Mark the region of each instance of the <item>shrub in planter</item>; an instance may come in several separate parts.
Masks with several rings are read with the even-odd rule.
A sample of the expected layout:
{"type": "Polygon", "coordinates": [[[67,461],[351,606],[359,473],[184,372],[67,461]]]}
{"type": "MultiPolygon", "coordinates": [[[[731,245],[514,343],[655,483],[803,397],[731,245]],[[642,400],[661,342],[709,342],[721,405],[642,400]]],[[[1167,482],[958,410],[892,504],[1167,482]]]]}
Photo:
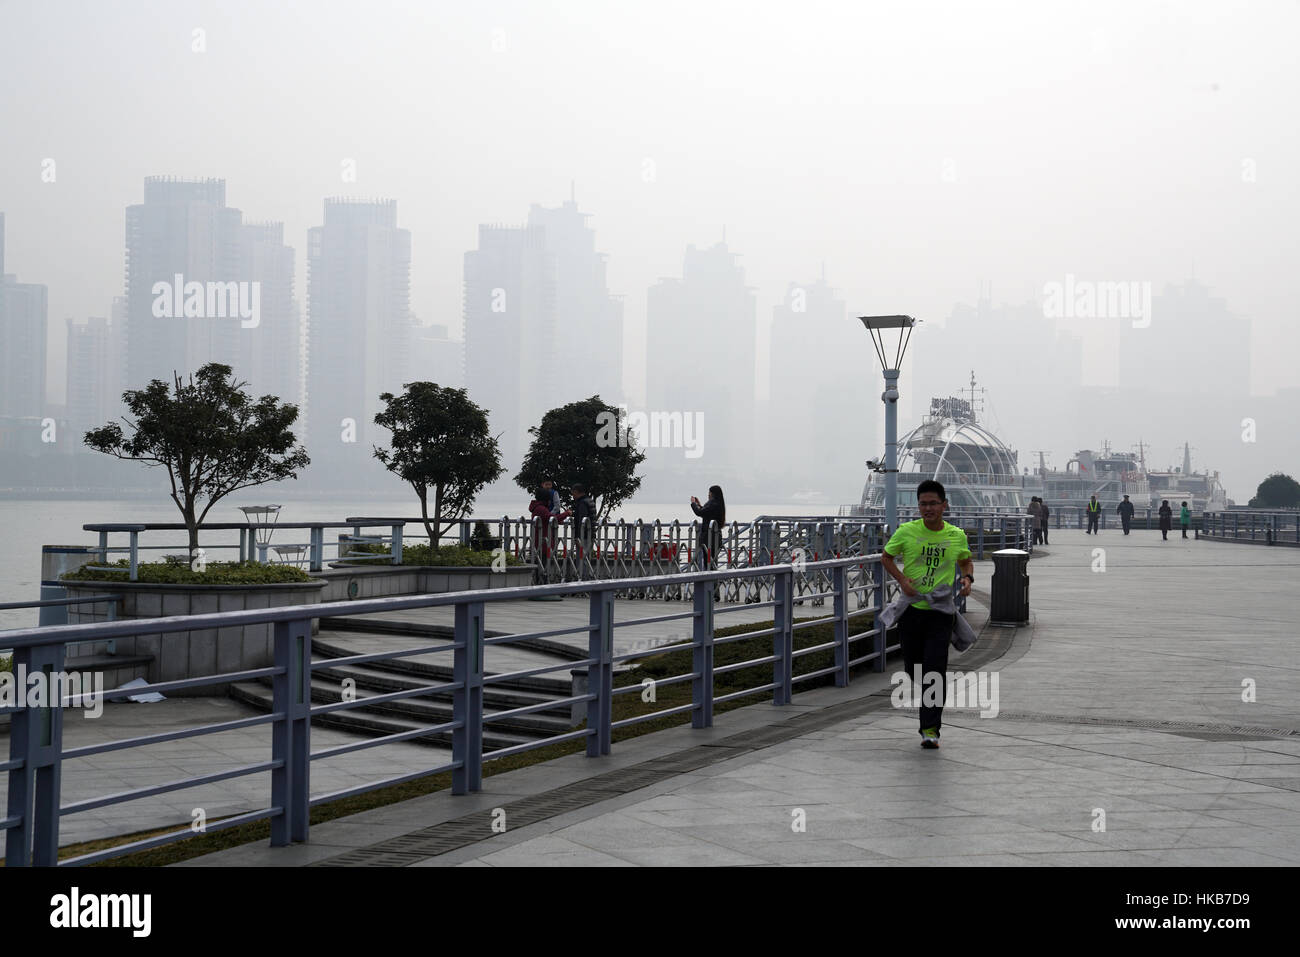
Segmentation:
{"type": "MultiPolygon", "coordinates": [[[[188,562],[143,563],[137,566],[137,582],[145,584],[194,585],[254,585],[309,582],[315,580],[303,570],[293,566],[265,564],[249,562],[213,562],[206,565],[203,571],[194,571],[188,562]]],[[[118,560],[109,571],[85,565],[60,577],[67,581],[129,581],[129,566],[127,560],[118,560]]]]}
{"type": "MultiPolygon", "coordinates": [[[[495,557],[494,552],[487,550],[478,550],[458,545],[444,545],[432,550],[428,544],[418,544],[403,546],[402,565],[445,567],[483,567],[491,565],[495,557]]],[[[390,550],[387,546],[377,544],[357,545],[353,551],[369,552],[378,555],[387,555],[390,550]]],[[[507,567],[523,564],[511,554],[505,555],[507,567]]],[[[379,562],[363,561],[364,564],[382,564],[379,562]]]]}

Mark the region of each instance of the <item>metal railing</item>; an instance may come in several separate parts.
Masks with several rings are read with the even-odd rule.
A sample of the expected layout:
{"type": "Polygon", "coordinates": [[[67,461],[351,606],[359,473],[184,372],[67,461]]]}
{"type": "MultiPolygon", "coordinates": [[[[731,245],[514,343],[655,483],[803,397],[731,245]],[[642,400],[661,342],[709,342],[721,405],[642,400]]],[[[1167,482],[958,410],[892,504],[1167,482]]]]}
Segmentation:
{"type": "MultiPolygon", "coordinates": [[[[336,558],[340,560],[385,561],[400,565],[402,544],[402,521],[362,521],[282,523],[212,523],[199,526],[199,532],[238,531],[238,543],[202,544],[200,554],[237,550],[237,562],[258,560],[263,563],[302,565],[305,561],[308,571],[321,571],[327,561],[325,535],[326,529],[351,529],[351,533],[338,536],[336,558]],[[308,529],[308,540],[304,542],[265,543],[256,541],[256,532],[261,529],[308,529]],[[357,552],[351,546],[381,542],[390,547],[387,555],[357,552]],[[363,536],[362,528],[383,527],[390,529],[386,536],[363,536]],[[268,550],[276,551],[278,559],[268,562],[268,550]]],[[[109,553],[126,553],[129,580],[137,581],[141,551],[154,551],[174,553],[185,546],[167,545],[148,546],[139,544],[141,535],[148,532],[177,532],[186,530],[184,523],[100,524],[83,524],[84,530],[98,533],[98,544],[95,548],[101,564],[88,566],[93,570],[122,572],[122,567],[107,565],[109,553]],[[129,538],[127,546],[109,546],[109,534],[125,534],[129,538]]],[[[182,556],[187,563],[191,560],[187,554],[182,556]]]]}
{"type": "MultiPolygon", "coordinates": [[[[22,704],[12,709],[9,759],[0,765],[9,775],[7,813],[1,820],[7,865],[88,864],[194,837],[189,828],[58,862],[59,821],[66,816],[249,775],[271,774],[271,805],[206,825],[208,832],[269,819],[273,847],[307,839],[312,806],[450,771],[453,795],[479,791],[484,761],[568,740],[584,741],[588,757],[609,754],[613,729],[667,715],[690,713],[693,728],[711,727],[716,703],[769,691],[775,705],[790,704],[795,686],[832,673],[837,687],[848,684],[854,666],[868,663],[883,672],[887,653],[894,649],[874,623],[889,594],[879,554],[806,563],[805,571],[826,585],[815,597],[832,600],[830,612],[813,622],[794,623],[796,568],[791,564],[654,576],[646,587],[693,588],[693,609],[680,613],[614,621],[614,595],[627,583],[613,579],[582,582],[590,611],[585,625],[487,638],[487,608],[495,603],[536,596],[575,594],[571,583],[306,605],[268,609],[15,630],[5,634],[13,649],[15,669],[61,675],[66,644],[171,632],[165,641],[184,639],[175,633],[272,622],[274,634],[273,666],[154,684],[147,690],[163,692],[266,678],[272,685],[272,713],[71,748],[63,746],[63,709],[22,704]],[[269,725],[272,750],[270,760],[62,804],[60,786],[62,761],[169,741],[269,725]],[[312,661],[312,619],[342,613],[352,616],[437,606],[454,607],[454,638],[424,647],[312,661]],[[451,760],[430,768],[315,796],[310,793],[311,762],[449,731],[452,739],[451,760]],[[453,680],[424,687],[313,705],[311,677],[316,670],[451,651],[453,680]],[[451,721],[315,751],[311,747],[311,718],[328,713],[439,693],[452,695],[451,721]],[[676,649],[691,651],[691,671],[657,680],[659,685],[691,682],[691,703],[613,721],[612,699],[641,687],[613,689],[613,667],[676,649]],[[709,585],[728,577],[773,579],[772,626],[715,639],[715,618],[746,606],[715,607],[709,585]],[[586,705],[586,726],[576,731],[484,752],[483,725],[566,703],[586,705]],[[583,660],[501,674],[484,673],[484,647],[585,632],[587,651],[583,660]],[[557,700],[485,714],[485,686],[582,666],[589,670],[585,691],[557,700]],[[613,654],[613,635],[616,628],[690,619],[691,639],[671,646],[613,654]],[[771,653],[749,661],[714,667],[714,648],[725,643],[771,636],[771,653]],[[718,696],[714,676],[767,663],[774,667],[771,682],[718,696]],[[833,624],[833,640],[795,650],[794,633],[820,621],[833,624]],[[834,665],[796,675],[797,658],[832,650],[834,665]],[[872,611],[872,629],[850,634],[850,604],[872,611]]],[[[137,689],[103,696],[111,701],[139,693],[137,689]]]]}
{"type": "Polygon", "coordinates": [[[1300,544],[1300,513],[1288,510],[1276,511],[1243,510],[1223,512],[1206,512],[1201,515],[1201,524],[1197,536],[1213,540],[1295,545],[1300,544]]]}

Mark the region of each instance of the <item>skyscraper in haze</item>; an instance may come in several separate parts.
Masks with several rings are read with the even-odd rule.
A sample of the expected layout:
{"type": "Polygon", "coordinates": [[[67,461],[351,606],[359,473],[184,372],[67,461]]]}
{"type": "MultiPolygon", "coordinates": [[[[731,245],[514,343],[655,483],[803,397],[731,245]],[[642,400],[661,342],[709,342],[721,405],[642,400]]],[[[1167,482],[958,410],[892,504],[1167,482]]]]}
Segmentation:
{"type": "Polygon", "coordinates": [[[320,479],[356,480],[358,471],[374,468],[371,445],[387,443],[391,434],[372,423],[381,406],[380,393],[400,394],[408,376],[413,331],[409,303],[411,247],[410,231],[396,227],[396,200],[364,201],[333,198],[324,200],[324,224],[308,231],[307,406],[307,448],[315,466],[343,465],[354,470],[350,473],[315,471],[320,479]]]}
{"type": "MultiPolygon", "coordinates": [[[[242,224],[238,229],[240,262],[239,274],[249,280],[258,283],[260,311],[258,326],[240,330],[237,378],[248,381],[250,394],[259,397],[264,394],[273,394],[284,402],[301,405],[301,362],[299,314],[294,295],[295,250],[284,244],[284,224],[279,222],[242,224]]],[[[299,428],[304,419],[300,408],[299,428]]]]}
{"type": "Polygon", "coordinates": [[[124,297],[115,297],[112,318],[94,317],[82,320],[67,318],[66,381],[66,414],[69,428],[79,449],[82,437],[87,430],[101,427],[111,420],[116,420],[122,411],[120,396],[124,389],[124,346],[123,325],[126,301],[124,297]]]}
{"type": "Polygon", "coordinates": [[[225,205],[225,180],[213,179],[189,181],[167,177],[147,177],[144,184],[144,203],[126,208],[126,388],[142,389],[154,378],[170,382],[174,372],[186,377],[208,362],[220,362],[232,366],[237,377],[242,376],[241,335],[255,330],[243,328],[238,317],[208,315],[207,306],[209,284],[247,281],[252,277],[241,275],[240,242],[241,212],[225,205]],[[199,314],[185,314],[186,286],[191,283],[203,284],[199,314]],[[166,298],[160,298],[158,283],[167,285],[166,298]]]}
{"type": "Polygon", "coordinates": [[[758,449],[765,474],[782,477],[801,487],[788,489],[787,494],[802,490],[823,493],[817,499],[839,504],[857,500],[866,475],[864,461],[876,453],[876,439],[879,433],[878,401],[873,407],[861,386],[876,384],[871,374],[874,351],[860,321],[847,315],[845,303],[823,277],[815,282],[790,283],[780,304],[774,307],[771,331],[770,402],[763,433],[781,437],[779,442],[760,442],[758,449]]]}
{"type": "Polygon", "coordinates": [[[4,273],[5,221],[0,212],[0,418],[22,418],[43,416],[46,410],[45,393],[46,380],[45,373],[47,326],[47,288],[43,285],[18,282],[18,276],[4,273]]]}
{"type": "Polygon", "coordinates": [[[682,278],[664,279],[649,289],[647,308],[646,410],[648,414],[682,412],[684,416],[702,413],[704,441],[698,458],[686,458],[680,449],[649,450],[645,465],[648,479],[684,472],[701,481],[739,489],[751,484],[755,465],[756,301],[753,289],[745,284],[745,273],[724,241],[704,250],[687,247],[682,278]]]}
{"type": "Polygon", "coordinates": [[[594,235],[572,199],[554,210],[532,205],[526,225],[518,227],[480,225],[478,249],[465,253],[465,382],[471,399],[489,411],[492,433],[499,434],[503,463],[509,475],[519,468],[531,438],[527,433],[552,408],[598,394],[610,405],[622,399],[622,305],[607,289],[604,256],[595,251],[594,235]]]}

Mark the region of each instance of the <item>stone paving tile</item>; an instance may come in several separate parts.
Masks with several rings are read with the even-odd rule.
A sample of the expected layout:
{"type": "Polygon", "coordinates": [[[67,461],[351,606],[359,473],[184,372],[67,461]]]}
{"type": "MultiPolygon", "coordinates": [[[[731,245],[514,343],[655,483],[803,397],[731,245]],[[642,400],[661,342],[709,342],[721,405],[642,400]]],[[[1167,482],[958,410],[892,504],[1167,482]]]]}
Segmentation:
{"type": "Polygon", "coordinates": [[[619,867],[632,866],[633,862],[614,855],[605,853],[555,836],[548,836],[524,842],[515,846],[486,854],[480,860],[485,864],[498,867],[526,866],[569,867],[589,867],[596,866],[619,867]]]}

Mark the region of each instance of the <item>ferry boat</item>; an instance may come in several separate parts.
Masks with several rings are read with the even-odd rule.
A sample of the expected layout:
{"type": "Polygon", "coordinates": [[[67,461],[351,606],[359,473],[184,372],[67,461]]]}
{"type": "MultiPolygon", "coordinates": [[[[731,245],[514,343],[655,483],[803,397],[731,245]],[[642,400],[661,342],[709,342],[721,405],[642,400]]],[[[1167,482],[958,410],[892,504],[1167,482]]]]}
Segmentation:
{"type": "Polygon", "coordinates": [[[1104,442],[1102,452],[1087,449],[1076,451],[1063,470],[1050,470],[1040,464],[1039,473],[1043,490],[1041,494],[1049,506],[1063,505],[1070,506],[1085,505],[1094,494],[1105,510],[1113,510],[1127,493],[1135,509],[1145,509],[1151,500],[1152,492],[1142,457],[1139,453],[1112,451],[1109,442],[1104,442]]]}
{"type": "Polygon", "coordinates": [[[1191,512],[1197,514],[1206,511],[1224,511],[1231,505],[1219,480],[1219,472],[1192,472],[1189,445],[1184,443],[1182,468],[1148,472],[1151,491],[1151,508],[1158,508],[1162,500],[1168,500],[1176,511],[1182,501],[1187,501],[1191,512]]]}
{"type": "MultiPolygon", "coordinates": [[[[954,397],[931,398],[929,412],[918,426],[899,439],[897,498],[899,509],[916,509],[916,485],[929,478],[943,483],[950,507],[1025,511],[1032,496],[1042,494],[1039,479],[1018,465],[1018,452],[1005,444],[998,436],[978,422],[975,408],[975,379],[972,373],[969,399],[954,397]]],[[[858,506],[841,508],[841,515],[859,515],[885,507],[885,474],[874,470],[869,473],[858,506]]]]}

